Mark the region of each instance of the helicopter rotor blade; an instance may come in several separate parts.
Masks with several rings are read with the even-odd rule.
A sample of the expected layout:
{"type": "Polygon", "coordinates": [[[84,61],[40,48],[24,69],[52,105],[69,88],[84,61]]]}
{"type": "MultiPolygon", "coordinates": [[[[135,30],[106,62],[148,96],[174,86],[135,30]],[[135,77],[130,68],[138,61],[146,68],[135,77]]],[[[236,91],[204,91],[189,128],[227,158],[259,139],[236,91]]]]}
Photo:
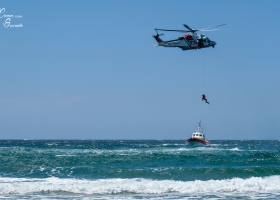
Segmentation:
{"type": "Polygon", "coordinates": [[[211,29],[215,28],[226,25],[227,24],[223,24],[221,25],[216,26],[205,28],[199,30],[202,31],[203,31],[207,29],[211,29]]]}
{"type": "Polygon", "coordinates": [[[182,25],[190,31],[188,32],[193,32],[193,33],[197,31],[198,31],[200,30],[193,29],[188,26],[189,25],[184,24],[182,25]]]}
{"type": "Polygon", "coordinates": [[[181,30],[177,30],[163,29],[155,29],[157,32],[157,30],[164,31],[168,31],[181,32],[190,32],[192,31],[181,30]]]}
{"type": "Polygon", "coordinates": [[[213,29],[211,30],[198,30],[201,31],[207,31],[205,32],[210,31],[208,32],[212,31],[216,31],[221,29],[213,29]]]}
{"type": "Polygon", "coordinates": [[[183,33],[190,32],[194,33],[198,31],[215,31],[220,29],[212,29],[215,28],[226,25],[227,24],[223,24],[216,26],[211,27],[200,29],[193,29],[188,26],[189,25],[183,24],[184,27],[188,29],[189,30],[178,30],[162,29],[157,29],[157,28],[155,29],[157,33],[158,30],[163,31],[168,31],[181,32],[183,33]],[[208,30],[211,29],[213,30],[208,30]]]}

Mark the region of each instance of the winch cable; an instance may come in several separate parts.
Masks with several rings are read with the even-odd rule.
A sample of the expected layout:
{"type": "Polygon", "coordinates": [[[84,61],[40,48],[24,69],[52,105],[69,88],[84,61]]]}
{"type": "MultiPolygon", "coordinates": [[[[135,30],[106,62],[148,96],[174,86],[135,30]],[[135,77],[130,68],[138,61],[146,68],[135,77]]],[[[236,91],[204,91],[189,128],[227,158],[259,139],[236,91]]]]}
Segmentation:
{"type": "Polygon", "coordinates": [[[204,81],[205,77],[204,72],[205,74],[204,70],[205,72],[204,67],[204,49],[202,49],[203,55],[202,67],[203,69],[203,92],[205,95],[205,85],[204,81]]]}
{"type": "MultiPolygon", "coordinates": [[[[205,63],[204,59],[205,61],[204,49],[201,49],[203,54],[202,65],[202,77],[203,75],[202,80],[203,78],[202,82],[203,86],[202,85],[203,93],[204,94],[206,95],[205,90],[205,63]]],[[[206,131],[207,117],[206,108],[204,108],[203,111],[204,116],[203,117],[205,121],[204,125],[204,129],[203,131],[205,136],[206,131]]],[[[203,106],[207,106],[209,105],[205,105],[203,106]]]]}

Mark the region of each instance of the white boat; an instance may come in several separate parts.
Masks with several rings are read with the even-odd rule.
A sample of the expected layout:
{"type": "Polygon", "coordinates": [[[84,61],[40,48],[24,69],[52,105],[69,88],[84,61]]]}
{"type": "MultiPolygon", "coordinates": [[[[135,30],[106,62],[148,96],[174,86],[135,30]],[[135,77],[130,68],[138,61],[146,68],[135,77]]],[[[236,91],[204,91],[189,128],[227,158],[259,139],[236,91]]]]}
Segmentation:
{"type": "Polygon", "coordinates": [[[207,140],[206,140],[204,135],[202,126],[201,125],[201,121],[200,121],[196,129],[192,135],[192,137],[187,139],[185,142],[187,143],[192,142],[198,142],[204,144],[209,144],[211,143],[207,140]]]}

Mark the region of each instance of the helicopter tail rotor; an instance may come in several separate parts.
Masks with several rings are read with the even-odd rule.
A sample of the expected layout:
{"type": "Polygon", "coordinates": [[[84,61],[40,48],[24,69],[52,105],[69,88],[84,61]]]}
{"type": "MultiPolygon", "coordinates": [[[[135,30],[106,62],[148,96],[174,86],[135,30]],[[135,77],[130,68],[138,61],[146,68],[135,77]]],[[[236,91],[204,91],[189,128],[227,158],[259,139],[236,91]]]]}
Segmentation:
{"type": "Polygon", "coordinates": [[[164,34],[165,33],[158,34],[158,30],[157,32],[158,29],[155,29],[157,34],[155,35],[159,36],[163,36],[164,34]]]}
{"type": "Polygon", "coordinates": [[[158,43],[164,42],[163,41],[160,37],[160,36],[165,35],[163,33],[159,34],[158,33],[156,29],[157,34],[155,35],[153,35],[153,36],[158,43]]]}

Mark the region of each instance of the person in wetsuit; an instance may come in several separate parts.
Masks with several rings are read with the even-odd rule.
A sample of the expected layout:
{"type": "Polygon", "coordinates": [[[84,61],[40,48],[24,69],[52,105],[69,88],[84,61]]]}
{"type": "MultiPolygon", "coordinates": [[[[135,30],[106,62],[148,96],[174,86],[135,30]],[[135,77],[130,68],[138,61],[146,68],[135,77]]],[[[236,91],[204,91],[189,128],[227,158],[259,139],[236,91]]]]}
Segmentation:
{"type": "Polygon", "coordinates": [[[210,104],[210,102],[208,102],[206,97],[205,94],[202,94],[202,102],[203,100],[208,104],[210,104]]]}

